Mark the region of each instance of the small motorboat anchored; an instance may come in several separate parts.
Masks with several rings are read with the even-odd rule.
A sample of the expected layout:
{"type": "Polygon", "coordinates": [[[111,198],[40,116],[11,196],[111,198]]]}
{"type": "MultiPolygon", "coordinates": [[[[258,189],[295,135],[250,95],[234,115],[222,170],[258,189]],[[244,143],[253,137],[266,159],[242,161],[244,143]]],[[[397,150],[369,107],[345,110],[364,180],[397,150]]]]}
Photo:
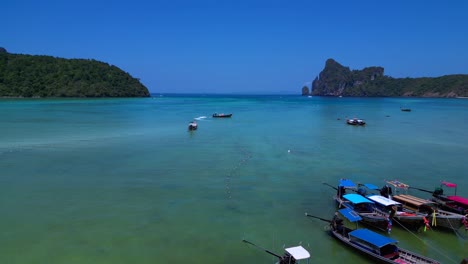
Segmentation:
{"type": "Polygon", "coordinates": [[[363,126],[367,123],[362,119],[354,118],[350,119],[348,119],[346,120],[347,124],[352,125],[363,126]]]}
{"type": "Polygon", "coordinates": [[[189,123],[188,130],[191,131],[197,130],[198,126],[199,125],[195,122],[197,121],[192,121],[189,123]]]}
{"type": "Polygon", "coordinates": [[[232,117],[232,113],[228,114],[221,113],[217,114],[219,113],[214,113],[212,117],[215,118],[228,118],[232,117]]]}
{"type": "Polygon", "coordinates": [[[251,242],[244,239],[242,241],[249,244],[254,246],[278,258],[278,262],[275,263],[278,264],[297,264],[301,263],[309,264],[310,257],[310,253],[304,248],[301,246],[297,246],[293,247],[285,248],[285,252],[283,256],[281,256],[269,250],[263,248],[251,242]],[[304,262],[301,262],[301,260],[304,260],[304,262]]]}

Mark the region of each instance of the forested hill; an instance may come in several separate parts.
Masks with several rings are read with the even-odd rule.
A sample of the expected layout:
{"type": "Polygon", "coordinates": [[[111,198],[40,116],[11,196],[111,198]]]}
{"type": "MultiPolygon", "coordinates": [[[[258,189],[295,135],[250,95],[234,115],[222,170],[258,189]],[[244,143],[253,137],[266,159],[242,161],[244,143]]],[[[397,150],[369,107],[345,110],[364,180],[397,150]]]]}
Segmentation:
{"type": "Polygon", "coordinates": [[[44,56],[13,54],[7,52],[4,48],[0,48],[0,97],[150,97],[148,89],[137,79],[115,66],[94,60],[80,59],[67,59],[44,56]]]}
{"type": "Polygon", "coordinates": [[[433,78],[426,77],[424,78],[394,78],[384,75],[384,68],[380,67],[368,67],[361,70],[350,70],[349,67],[345,67],[332,59],[328,59],[324,68],[317,78],[312,82],[312,89],[310,92],[307,86],[302,88],[302,95],[341,96],[365,96],[380,97],[393,96],[398,97],[402,96],[427,97],[468,97],[468,74],[447,75],[433,78]]]}

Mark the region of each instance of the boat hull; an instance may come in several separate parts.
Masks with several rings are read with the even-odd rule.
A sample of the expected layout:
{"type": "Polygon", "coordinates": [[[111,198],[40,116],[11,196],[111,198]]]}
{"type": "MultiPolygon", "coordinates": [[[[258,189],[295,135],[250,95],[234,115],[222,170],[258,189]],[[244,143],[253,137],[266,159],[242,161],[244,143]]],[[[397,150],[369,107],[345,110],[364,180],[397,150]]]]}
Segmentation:
{"type": "Polygon", "coordinates": [[[424,225],[423,215],[395,215],[392,219],[394,224],[395,223],[406,228],[408,228],[412,230],[417,230],[424,225]]]}
{"type": "Polygon", "coordinates": [[[448,212],[439,210],[435,217],[435,221],[433,215],[430,215],[428,218],[430,225],[436,227],[441,227],[454,230],[457,230],[464,226],[463,221],[463,216],[461,215],[449,213],[448,212]]]}
{"type": "Polygon", "coordinates": [[[355,211],[362,219],[361,221],[362,223],[371,227],[379,229],[383,231],[387,231],[388,227],[388,220],[386,216],[381,214],[380,213],[376,211],[372,212],[357,212],[349,203],[344,201],[338,197],[336,195],[334,198],[336,202],[338,209],[343,208],[348,208],[351,210],[355,211]]]}
{"type": "Polygon", "coordinates": [[[430,199],[439,205],[443,210],[447,210],[447,211],[463,215],[468,214],[468,208],[464,207],[461,206],[454,203],[448,199],[443,196],[436,195],[432,195],[434,196],[430,199]]]}
{"type": "Polygon", "coordinates": [[[213,114],[213,116],[211,117],[216,118],[228,118],[232,117],[232,114],[213,114]]]}
{"type": "Polygon", "coordinates": [[[404,263],[427,264],[439,264],[440,262],[412,252],[404,249],[398,248],[398,252],[399,256],[394,259],[388,258],[375,253],[371,250],[367,249],[361,245],[351,242],[347,234],[352,230],[348,228],[344,227],[344,232],[341,233],[337,230],[330,229],[330,234],[337,239],[348,246],[352,247],[360,253],[370,258],[379,263],[404,263]]]}

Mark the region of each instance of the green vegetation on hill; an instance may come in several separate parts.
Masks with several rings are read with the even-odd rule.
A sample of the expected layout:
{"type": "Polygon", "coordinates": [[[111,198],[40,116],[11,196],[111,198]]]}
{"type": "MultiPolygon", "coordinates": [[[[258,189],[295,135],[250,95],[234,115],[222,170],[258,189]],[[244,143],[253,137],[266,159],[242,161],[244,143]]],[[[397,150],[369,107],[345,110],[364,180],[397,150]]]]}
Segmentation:
{"type": "Polygon", "coordinates": [[[468,97],[468,75],[459,74],[457,75],[449,75],[433,78],[394,78],[384,75],[384,69],[381,67],[369,67],[362,70],[355,70],[351,71],[348,67],[344,67],[332,59],[328,59],[324,69],[312,83],[312,91],[310,92],[306,89],[302,89],[302,95],[343,96],[362,96],[379,97],[394,96],[437,97],[468,97]]]}
{"type": "Polygon", "coordinates": [[[4,49],[0,47],[0,97],[146,97],[150,96],[148,89],[137,79],[115,66],[94,60],[78,59],[69,59],[57,58],[49,56],[40,56],[16,54],[10,54],[4,49]]]}

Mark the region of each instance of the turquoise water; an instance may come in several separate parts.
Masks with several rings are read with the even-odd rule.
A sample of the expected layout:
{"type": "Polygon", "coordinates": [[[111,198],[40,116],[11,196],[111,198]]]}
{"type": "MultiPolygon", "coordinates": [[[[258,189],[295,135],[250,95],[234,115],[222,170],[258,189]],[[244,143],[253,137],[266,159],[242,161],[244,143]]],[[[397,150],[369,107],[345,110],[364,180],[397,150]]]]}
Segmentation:
{"type": "MultiPolygon", "coordinates": [[[[312,254],[312,263],[365,263],[370,261],[332,239],[324,230],[326,223],[303,216],[305,212],[330,219],[334,211],[333,196],[334,190],[321,183],[326,182],[335,185],[339,179],[344,177],[381,186],[386,179],[397,179],[416,187],[432,190],[440,180],[457,182],[459,195],[468,196],[468,144],[468,99],[332,98],[285,96],[183,96],[167,95],[141,99],[0,99],[0,211],[0,263],[273,263],[274,257],[242,242],[242,238],[282,255],[283,248],[301,243],[312,254]],[[347,126],[345,117],[365,118],[368,125],[364,127],[347,126]],[[188,121],[204,116],[198,121],[199,129],[194,132],[187,132],[188,121]],[[214,119],[210,117],[215,112],[233,113],[232,119],[214,119]],[[413,112],[400,112],[400,106],[412,108],[413,112]]],[[[437,230],[413,234],[396,227],[390,235],[398,240],[401,246],[437,259],[444,263],[459,263],[468,250],[465,230],[460,230],[461,235],[437,230]]],[[[429,197],[427,193],[413,192],[414,196],[429,197]]]]}

